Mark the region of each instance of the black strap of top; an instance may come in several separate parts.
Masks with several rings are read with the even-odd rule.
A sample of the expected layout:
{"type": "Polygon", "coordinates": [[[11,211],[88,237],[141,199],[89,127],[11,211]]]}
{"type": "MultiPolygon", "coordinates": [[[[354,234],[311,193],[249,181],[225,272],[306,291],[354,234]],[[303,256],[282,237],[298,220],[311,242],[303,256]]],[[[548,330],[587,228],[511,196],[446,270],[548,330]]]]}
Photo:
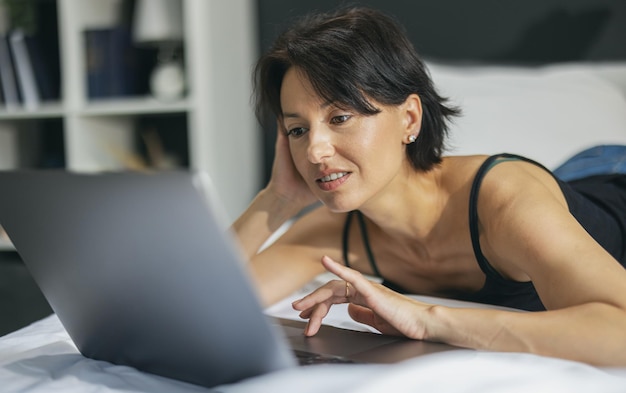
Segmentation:
{"type": "Polygon", "coordinates": [[[349,234],[353,213],[353,211],[349,211],[346,219],[343,230],[342,239],[342,251],[343,259],[345,266],[350,267],[348,255],[348,244],[349,234]]]}
{"type": "Polygon", "coordinates": [[[542,165],[532,160],[522,156],[505,153],[489,156],[479,168],[473,182],[469,199],[469,225],[471,238],[474,254],[481,269],[484,273],[496,279],[508,281],[493,268],[484,256],[480,247],[478,223],[478,208],[477,206],[479,190],[485,175],[492,167],[499,163],[512,160],[519,160],[535,164],[549,172],[551,172],[542,165]]]}
{"type": "Polygon", "coordinates": [[[348,255],[348,244],[350,228],[353,214],[356,214],[361,234],[362,239],[368,260],[375,276],[382,278],[382,277],[378,269],[369,243],[367,231],[364,218],[360,211],[352,211],[348,213],[344,227],[342,241],[342,250],[344,263],[348,268],[350,265],[348,255]]]}
{"type": "MultiPolygon", "coordinates": [[[[508,281],[499,274],[489,263],[481,251],[479,239],[478,218],[477,206],[479,189],[485,175],[492,167],[498,163],[510,160],[519,160],[531,163],[540,167],[551,173],[549,170],[542,165],[532,160],[522,156],[505,153],[489,156],[478,170],[471,188],[469,200],[469,222],[471,239],[475,257],[482,271],[486,274],[496,279],[508,281]]],[[[373,272],[378,277],[383,278],[379,271],[369,243],[367,231],[364,218],[361,212],[357,210],[348,213],[343,231],[342,244],[342,249],[344,264],[349,267],[348,249],[350,229],[353,215],[357,216],[358,223],[367,257],[373,272]]]]}

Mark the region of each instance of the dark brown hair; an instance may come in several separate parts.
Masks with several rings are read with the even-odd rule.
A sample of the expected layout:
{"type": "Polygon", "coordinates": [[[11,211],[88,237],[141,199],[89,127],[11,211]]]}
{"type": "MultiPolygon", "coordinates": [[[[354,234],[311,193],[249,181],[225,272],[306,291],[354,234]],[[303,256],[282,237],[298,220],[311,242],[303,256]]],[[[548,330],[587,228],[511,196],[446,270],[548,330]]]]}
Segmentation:
{"type": "Polygon", "coordinates": [[[281,118],[280,91],[284,75],[289,68],[295,66],[305,75],[321,98],[340,107],[352,109],[363,115],[375,115],[380,111],[370,100],[386,105],[401,105],[410,94],[419,94],[423,109],[423,121],[417,142],[407,145],[407,156],[416,169],[428,170],[441,161],[448,129],[448,120],[461,112],[457,108],[446,106],[446,100],[436,92],[427,69],[400,24],[389,16],[379,11],[367,8],[350,8],[330,13],[319,13],[306,16],[280,35],[266,54],[256,64],[254,84],[257,116],[260,120],[269,115],[281,118]]]}

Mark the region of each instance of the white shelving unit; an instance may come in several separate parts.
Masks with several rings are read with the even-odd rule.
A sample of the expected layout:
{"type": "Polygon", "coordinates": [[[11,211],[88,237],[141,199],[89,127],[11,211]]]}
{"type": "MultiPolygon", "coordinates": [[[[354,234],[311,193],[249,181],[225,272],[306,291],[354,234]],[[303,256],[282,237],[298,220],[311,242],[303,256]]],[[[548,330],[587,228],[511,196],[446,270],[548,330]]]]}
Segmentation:
{"type": "Polygon", "coordinates": [[[186,129],[177,130],[186,134],[190,169],[208,172],[225,207],[227,216],[233,220],[244,209],[260,186],[261,174],[261,135],[250,104],[251,86],[250,72],[257,53],[254,0],[182,0],[183,5],[185,69],[188,87],[185,97],[177,101],[163,102],[151,97],[115,98],[98,101],[90,100],[87,95],[84,30],[115,25],[119,16],[118,9],[124,0],[56,0],[58,18],[61,79],[61,97],[59,102],[47,103],[33,110],[18,109],[10,111],[0,108],[0,169],[18,169],[30,166],[24,164],[29,148],[22,136],[42,121],[51,121],[61,123],[65,166],[67,170],[85,172],[127,170],[123,156],[133,154],[136,147],[135,123],[139,117],[173,114],[184,117],[186,129]]]}

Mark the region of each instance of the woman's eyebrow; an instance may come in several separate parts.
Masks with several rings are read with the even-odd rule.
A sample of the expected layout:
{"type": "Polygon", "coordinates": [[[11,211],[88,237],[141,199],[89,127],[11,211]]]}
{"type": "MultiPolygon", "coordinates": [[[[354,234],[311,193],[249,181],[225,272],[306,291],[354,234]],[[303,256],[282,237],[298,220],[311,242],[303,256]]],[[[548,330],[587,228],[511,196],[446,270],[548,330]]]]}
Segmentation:
{"type": "MultiPolygon", "coordinates": [[[[301,118],[300,114],[296,112],[283,112],[282,115],[283,118],[301,118]]],[[[321,104],[319,108],[320,110],[324,110],[333,105],[334,105],[333,102],[328,101],[321,104]]]]}
{"type": "Polygon", "coordinates": [[[297,113],[285,113],[285,111],[282,115],[283,118],[300,118],[300,115],[297,113]]]}

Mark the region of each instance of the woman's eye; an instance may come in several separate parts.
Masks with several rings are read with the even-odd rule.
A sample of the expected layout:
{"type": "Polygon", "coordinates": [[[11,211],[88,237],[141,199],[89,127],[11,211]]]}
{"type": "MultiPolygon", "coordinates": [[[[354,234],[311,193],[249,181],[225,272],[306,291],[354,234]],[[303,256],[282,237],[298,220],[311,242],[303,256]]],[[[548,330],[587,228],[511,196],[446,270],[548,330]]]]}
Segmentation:
{"type": "Polygon", "coordinates": [[[306,134],[307,129],[303,127],[298,127],[288,130],[287,135],[289,136],[298,137],[304,135],[305,132],[306,134]]]}
{"type": "Polygon", "coordinates": [[[350,119],[351,117],[351,115],[338,115],[340,116],[335,116],[331,118],[331,124],[340,124],[344,123],[350,119]]]}

